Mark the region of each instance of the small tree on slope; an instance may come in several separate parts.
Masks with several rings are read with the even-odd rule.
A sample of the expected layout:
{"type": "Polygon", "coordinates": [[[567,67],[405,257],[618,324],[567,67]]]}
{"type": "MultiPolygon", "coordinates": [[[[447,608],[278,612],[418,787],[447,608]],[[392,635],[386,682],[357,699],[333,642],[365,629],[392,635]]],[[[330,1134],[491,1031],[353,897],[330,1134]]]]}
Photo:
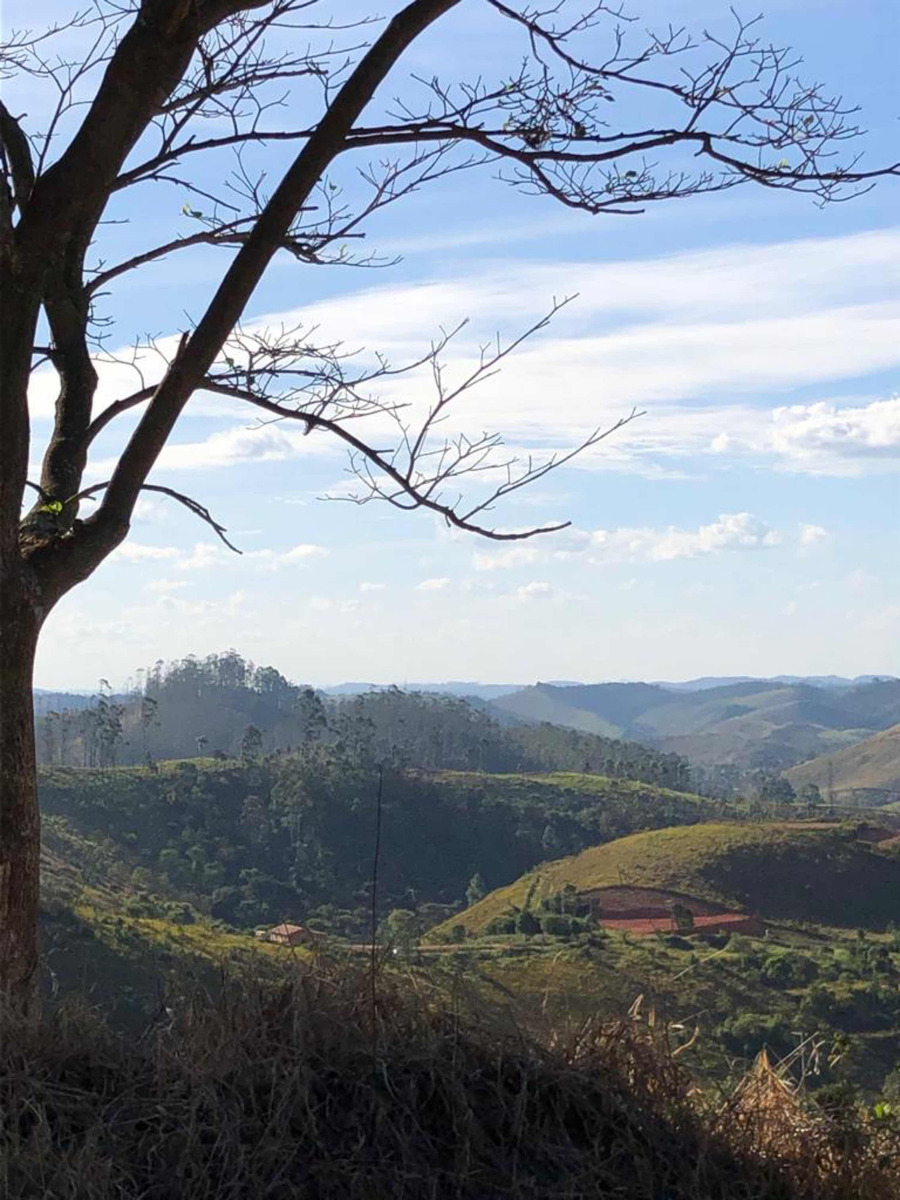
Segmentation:
{"type": "Polygon", "coordinates": [[[337,0],[100,0],[49,32],[11,34],[0,52],[0,68],[14,95],[18,81],[54,97],[55,109],[41,130],[0,103],[0,678],[0,996],[27,1008],[36,981],[39,843],[31,685],[35,650],[42,625],[58,600],[92,573],[123,540],[141,492],[155,487],[225,534],[199,502],[148,480],[190,397],[199,390],[244,401],[256,411],[345,441],[360,479],[360,501],[380,497],[402,508],[428,508],[463,530],[505,537],[484,523],[491,503],[568,458],[536,464],[507,461],[504,481],[489,499],[458,500],[460,477],[485,466],[500,443],[495,434],[435,442],[433,429],[455,397],[490,373],[512,347],[498,344],[463,383],[450,388],[438,366],[441,342],[422,357],[434,365],[435,398],[420,426],[405,428],[401,411],[372,395],[378,380],[394,370],[381,360],[356,368],[337,346],[317,346],[307,330],[240,330],[240,317],[272,259],[282,252],[302,266],[347,262],[367,216],[450,173],[500,163],[513,186],[590,213],[638,211],[653,203],[726,189],[744,182],[810,192],[823,200],[867,185],[870,176],[833,155],[855,131],[841,102],[794,81],[791,55],[758,42],[753,28],[737,23],[729,43],[672,30],[631,45],[627,23],[605,3],[549,5],[545,12],[481,0],[483,10],[503,28],[508,57],[492,78],[438,80],[409,82],[401,98],[385,104],[381,87],[416,41],[441,19],[464,20],[459,0],[419,0],[394,6],[390,21],[349,24],[337,0]],[[116,314],[116,288],[128,273],[197,246],[227,248],[227,263],[206,308],[171,347],[150,344],[135,351],[137,387],[95,412],[99,360],[116,314]],[[105,240],[104,219],[126,215],[132,194],[152,188],[167,197],[175,186],[192,225],[117,261],[105,240]],[[37,366],[53,368],[58,382],[54,419],[38,479],[30,479],[29,380],[37,366]],[[115,450],[109,480],[85,487],[85,469],[97,436],[114,437],[123,413],[140,413],[115,450]],[[330,177],[339,162],[359,162],[358,195],[349,203],[330,177]],[[394,443],[365,439],[359,417],[394,418],[394,443]]]}

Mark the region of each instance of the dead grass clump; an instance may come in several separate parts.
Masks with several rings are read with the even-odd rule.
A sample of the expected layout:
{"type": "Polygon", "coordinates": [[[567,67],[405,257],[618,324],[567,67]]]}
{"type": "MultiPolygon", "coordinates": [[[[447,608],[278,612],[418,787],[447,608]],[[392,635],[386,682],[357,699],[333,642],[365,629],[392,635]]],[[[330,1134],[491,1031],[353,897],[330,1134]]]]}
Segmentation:
{"type": "Polygon", "coordinates": [[[542,1198],[645,1200],[851,1200],[897,1195],[887,1189],[889,1163],[865,1192],[848,1190],[825,1154],[804,1174],[783,1153],[766,1153],[771,1132],[751,1132],[736,1101],[728,1121],[710,1119],[677,1062],[663,1054],[645,1026],[597,1024],[571,1043],[548,1046],[473,1012],[464,1017],[414,978],[380,978],[374,1013],[366,973],[321,964],[299,970],[278,989],[227,983],[215,1001],[199,991],[143,1039],[119,1039],[88,1012],[60,1013],[34,1028],[5,1029],[0,1047],[0,1194],[7,1200],[380,1200],[538,1200],[542,1198]]]}

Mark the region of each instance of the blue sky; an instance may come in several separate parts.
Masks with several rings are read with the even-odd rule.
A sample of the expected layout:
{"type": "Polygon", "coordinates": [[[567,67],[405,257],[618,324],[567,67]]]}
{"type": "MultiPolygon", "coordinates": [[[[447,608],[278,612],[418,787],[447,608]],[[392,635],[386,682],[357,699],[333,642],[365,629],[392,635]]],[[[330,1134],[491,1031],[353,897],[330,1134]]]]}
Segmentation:
{"type": "MultiPolygon", "coordinates": [[[[276,424],[260,428],[250,414],[220,397],[196,397],[153,478],[197,497],[225,524],[244,555],[232,555],[181,509],[159,496],[142,500],[129,543],[57,608],[45,630],[37,672],[39,687],[91,687],[101,675],[117,683],[154,660],[233,647],[298,679],[326,685],[347,678],[377,681],[684,678],[706,674],[900,672],[897,542],[900,508],[900,226],[896,180],[853,202],[819,209],[807,198],[749,188],[660,208],[644,216],[590,218],[511,191],[487,172],[460,174],[383,212],[367,226],[371,246],[403,261],[385,271],[322,270],[276,260],[245,315],[245,322],[301,321],[366,353],[382,348],[396,363],[415,356],[445,324],[470,323],[445,355],[448,377],[457,379],[495,331],[512,337],[545,312],[554,295],[579,296],[451,416],[449,431],[500,429],[511,447],[551,454],[638,405],[647,414],[533,488],[510,497],[493,516],[506,529],[569,518],[569,531],[504,546],[447,531],[434,517],[320,499],[347,494],[346,460],[339,447],[276,424]]],[[[900,97],[894,71],[900,31],[895,4],[777,0],[766,8],[765,34],[802,50],[806,74],[860,105],[867,162],[900,157],[900,97]]],[[[118,347],[151,330],[165,347],[211,294],[226,259],[217,251],[175,258],[123,279],[109,302],[118,347]]],[[[508,31],[478,0],[469,0],[419,46],[388,84],[387,96],[403,90],[408,72],[470,77],[508,52],[508,31]]],[[[103,252],[112,255],[188,229],[178,189],[136,192],[125,225],[107,227],[103,252]]],[[[651,25],[658,17],[725,29],[728,7],[706,0],[635,6],[651,25]]],[[[426,404],[430,380],[425,373],[386,386],[385,398],[426,404]]],[[[34,390],[36,456],[45,433],[54,380],[38,376],[34,390]]],[[[60,14],[59,2],[8,5],[9,26],[60,14]]],[[[105,478],[125,427],[97,443],[91,478],[105,478]]],[[[127,370],[104,368],[99,406],[134,386],[127,370]]],[[[46,98],[33,85],[17,94],[17,109],[38,116],[46,98]]]]}

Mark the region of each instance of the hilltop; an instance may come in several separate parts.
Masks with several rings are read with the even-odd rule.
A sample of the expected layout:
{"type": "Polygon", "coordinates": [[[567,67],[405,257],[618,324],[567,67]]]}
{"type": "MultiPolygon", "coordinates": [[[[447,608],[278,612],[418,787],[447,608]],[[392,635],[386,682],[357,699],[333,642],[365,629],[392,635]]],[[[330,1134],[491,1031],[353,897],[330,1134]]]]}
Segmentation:
{"type": "Polygon", "coordinates": [[[867,793],[863,798],[897,800],[900,796],[900,723],[874,736],[834,754],[820,757],[803,763],[785,773],[795,789],[810,784],[816,784],[824,793],[832,791],[837,799],[855,793],[867,793]]]}
{"type": "MultiPolygon", "coordinates": [[[[861,839],[853,827],[810,823],[743,824],[719,822],[640,832],[537,867],[508,886],[496,890],[449,922],[476,934],[512,908],[538,907],[542,899],[559,893],[570,884],[579,896],[604,888],[654,889],[671,893],[674,899],[693,898],[734,911],[774,920],[797,920],[842,927],[884,928],[897,918],[896,896],[900,890],[900,859],[861,839]]],[[[447,932],[447,926],[434,931],[437,936],[447,932]]]]}

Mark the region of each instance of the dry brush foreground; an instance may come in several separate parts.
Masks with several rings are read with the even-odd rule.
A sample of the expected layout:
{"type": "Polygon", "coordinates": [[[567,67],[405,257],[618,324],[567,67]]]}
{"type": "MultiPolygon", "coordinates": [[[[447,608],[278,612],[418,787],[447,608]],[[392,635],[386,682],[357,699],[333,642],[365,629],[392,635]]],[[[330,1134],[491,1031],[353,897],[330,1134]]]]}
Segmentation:
{"type": "Polygon", "coordinates": [[[699,1092],[652,1022],[590,1023],[541,1042],[471,1006],[463,995],[441,996],[414,974],[372,978],[363,970],[321,963],[299,968],[281,988],[226,981],[217,999],[199,991],[137,1040],[117,1037],[88,1009],[59,1011],[38,1024],[3,1029],[0,1051],[0,1193],[9,1200],[177,1200],[288,1200],[358,1200],[601,1198],[643,1200],[889,1200],[900,1192],[900,1136],[890,1119],[816,1113],[764,1059],[733,1096],[713,1101],[699,1092]]]}

